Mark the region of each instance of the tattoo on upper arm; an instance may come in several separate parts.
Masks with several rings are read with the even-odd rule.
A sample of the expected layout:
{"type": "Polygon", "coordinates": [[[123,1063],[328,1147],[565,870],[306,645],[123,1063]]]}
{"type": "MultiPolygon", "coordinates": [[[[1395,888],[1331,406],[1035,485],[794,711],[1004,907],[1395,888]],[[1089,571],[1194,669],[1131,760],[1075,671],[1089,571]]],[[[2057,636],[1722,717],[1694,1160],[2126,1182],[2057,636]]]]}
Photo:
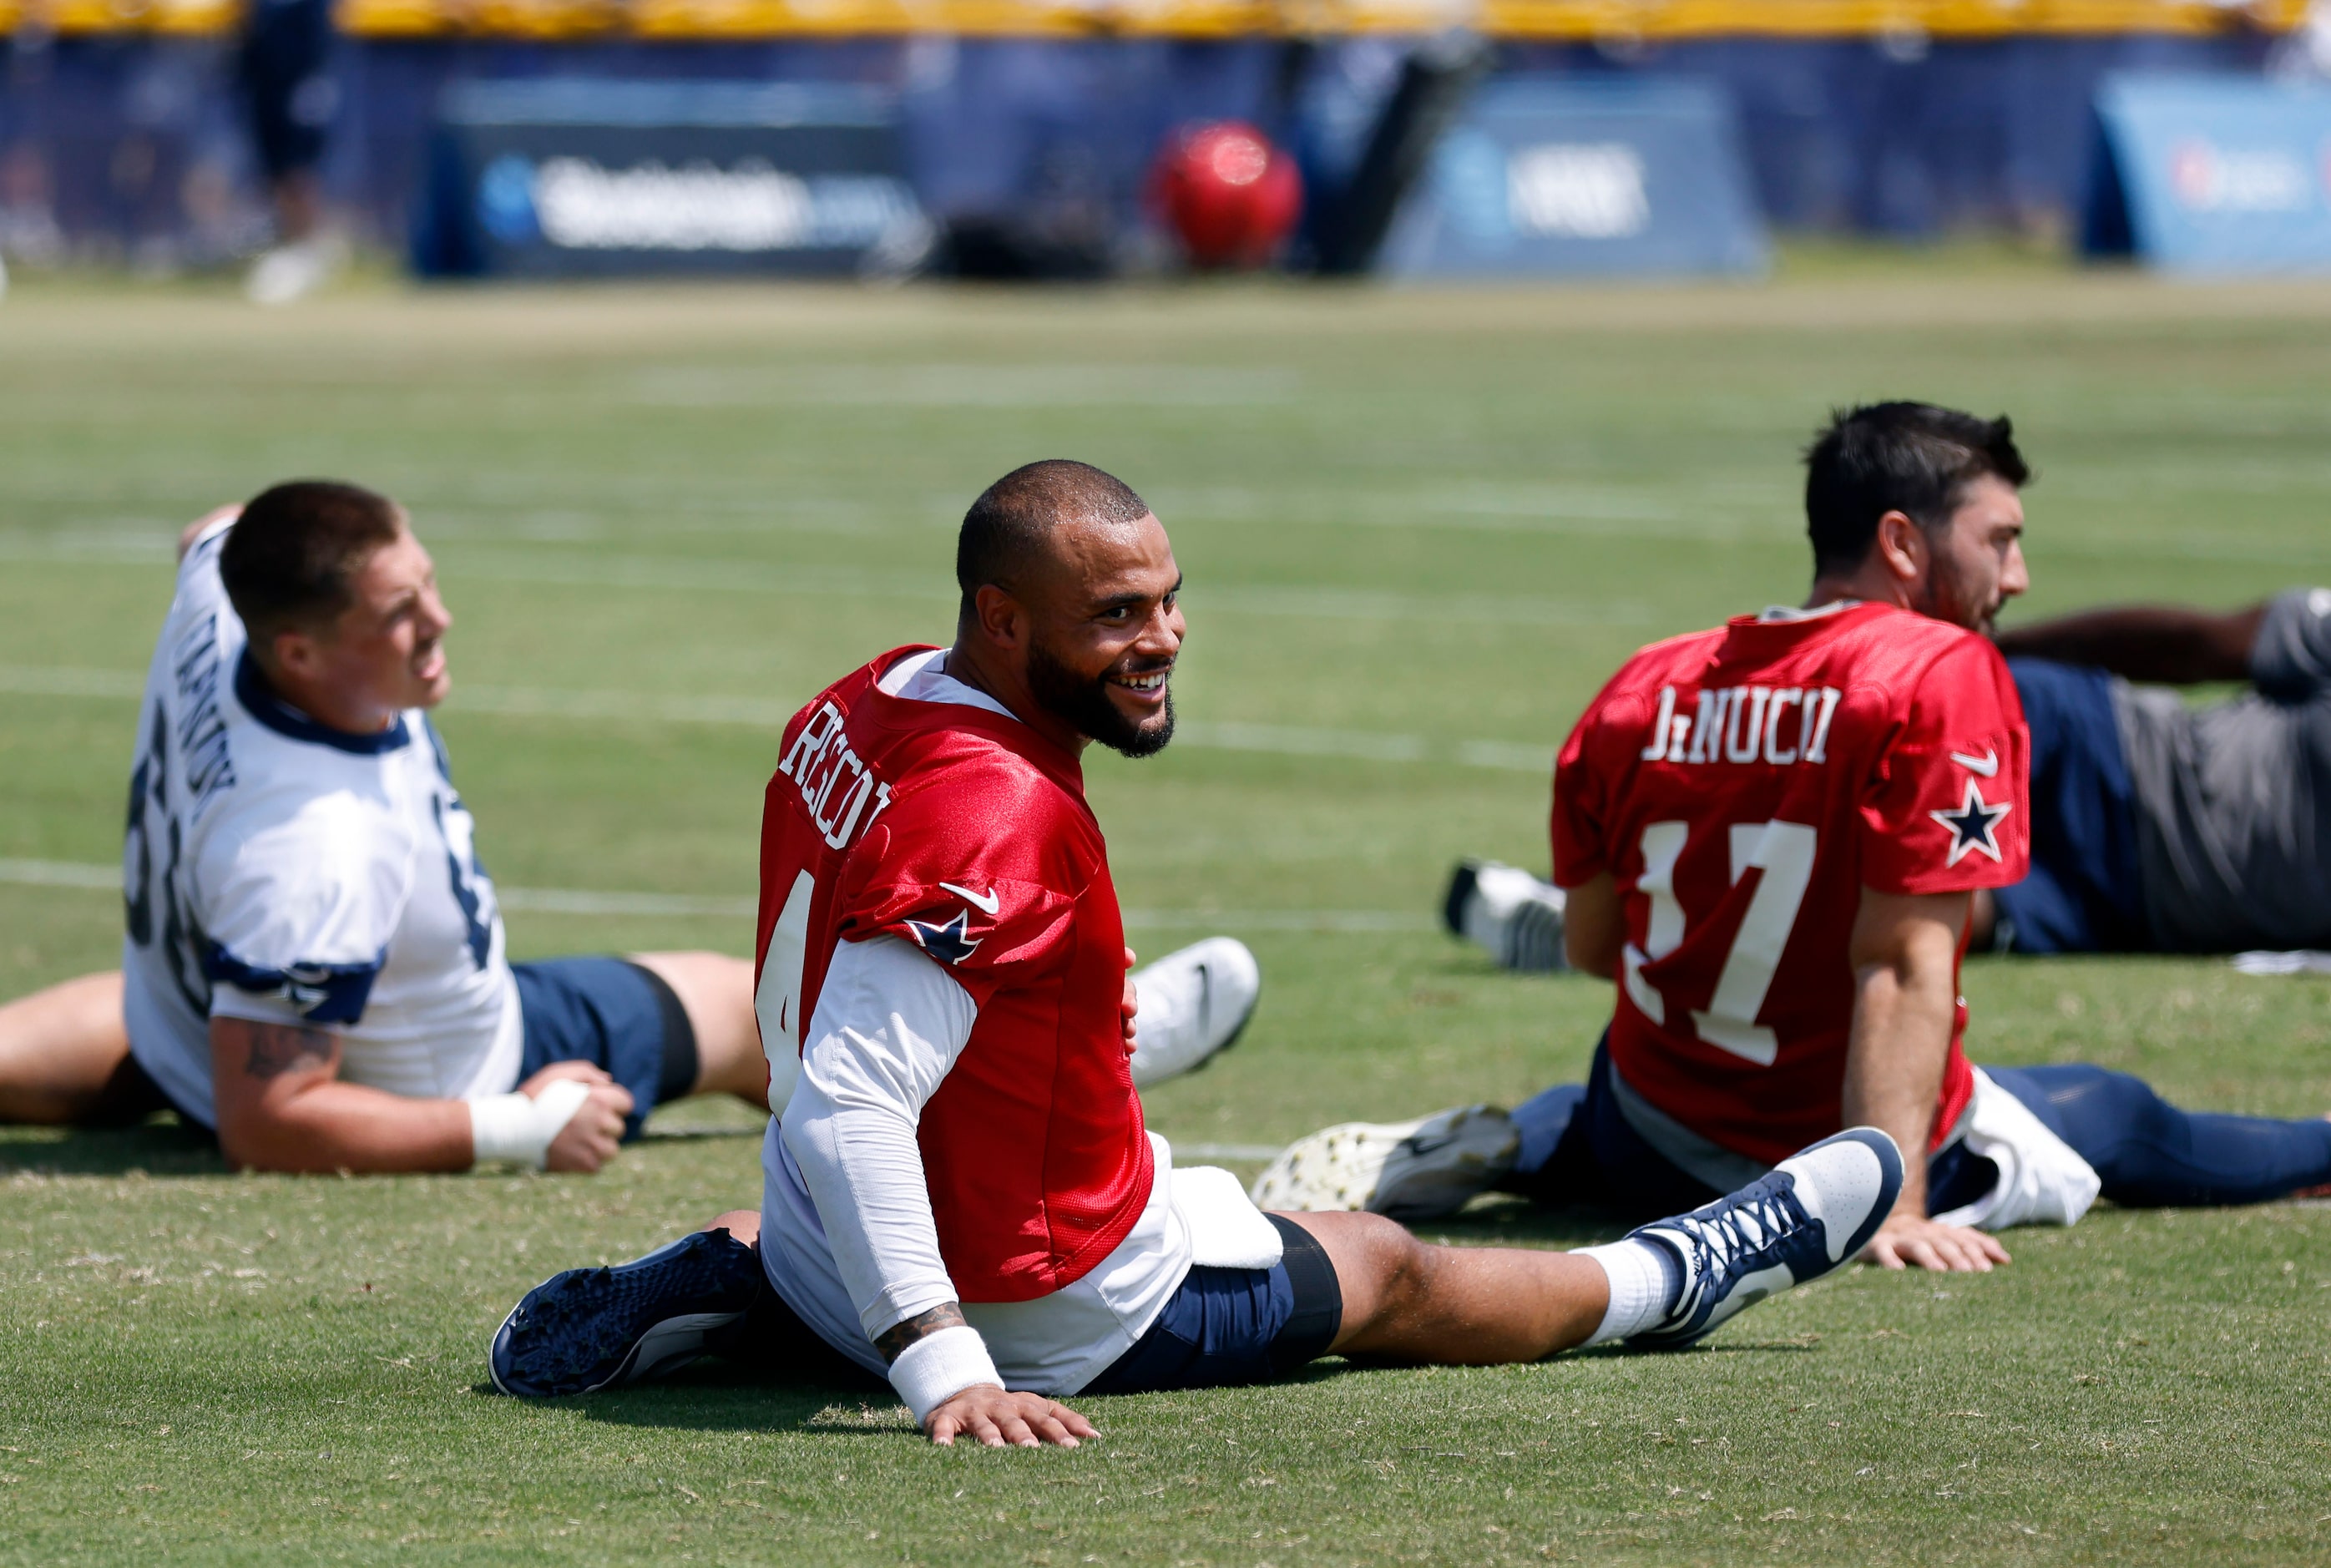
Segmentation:
{"type": "Polygon", "coordinates": [[[912,1344],[947,1328],[967,1326],[959,1304],[949,1302],[902,1320],[874,1339],[875,1347],[887,1363],[893,1362],[912,1344]]]}
{"type": "Polygon", "coordinates": [[[252,1079],[271,1079],[291,1070],[331,1067],[338,1057],[338,1041],[332,1031],[307,1027],[253,1022],[249,1023],[249,1050],[244,1070],[252,1079]]]}

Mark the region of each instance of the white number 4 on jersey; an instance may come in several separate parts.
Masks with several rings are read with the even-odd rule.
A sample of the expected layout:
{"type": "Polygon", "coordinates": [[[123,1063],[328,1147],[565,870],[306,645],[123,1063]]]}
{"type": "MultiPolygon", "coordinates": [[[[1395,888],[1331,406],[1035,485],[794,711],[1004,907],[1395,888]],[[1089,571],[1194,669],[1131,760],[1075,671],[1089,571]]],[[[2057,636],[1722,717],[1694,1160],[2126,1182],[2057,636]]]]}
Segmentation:
{"type": "Polygon", "coordinates": [[[801,1034],[806,1021],[801,1017],[801,993],[808,926],[814,890],[813,874],[807,870],[798,873],[774,927],[755,993],[756,1014],[770,1072],[768,1101],[771,1113],[780,1118],[799,1078],[801,1034]]]}

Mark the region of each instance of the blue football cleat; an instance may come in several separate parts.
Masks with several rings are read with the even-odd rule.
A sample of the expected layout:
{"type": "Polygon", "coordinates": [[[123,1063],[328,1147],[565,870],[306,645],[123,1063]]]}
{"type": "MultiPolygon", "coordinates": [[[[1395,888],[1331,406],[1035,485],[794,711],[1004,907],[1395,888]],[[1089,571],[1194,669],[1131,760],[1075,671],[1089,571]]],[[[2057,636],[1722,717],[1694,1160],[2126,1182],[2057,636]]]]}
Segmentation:
{"type": "Polygon", "coordinates": [[[498,1330],[489,1353],[492,1382],[506,1394],[533,1397],[580,1394],[672,1371],[712,1349],[708,1340],[742,1317],[765,1286],[759,1253],[722,1229],[695,1232],[630,1263],[564,1271],[529,1291],[498,1330]]]}
{"type": "Polygon", "coordinates": [[[1904,1174],[1901,1154],[1889,1134],[1858,1126],[1802,1149],[1754,1184],[1693,1212],[1641,1227],[1631,1236],[1665,1247],[1681,1264],[1681,1286],[1669,1316],[1657,1326],[1627,1339],[1639,1348],[1680,1348],[1698,1341],[1731,1316],[1768,1297],[1827,1274],[1858,1253],[1879,1228],[1899,1194],[1904,1174]]]}

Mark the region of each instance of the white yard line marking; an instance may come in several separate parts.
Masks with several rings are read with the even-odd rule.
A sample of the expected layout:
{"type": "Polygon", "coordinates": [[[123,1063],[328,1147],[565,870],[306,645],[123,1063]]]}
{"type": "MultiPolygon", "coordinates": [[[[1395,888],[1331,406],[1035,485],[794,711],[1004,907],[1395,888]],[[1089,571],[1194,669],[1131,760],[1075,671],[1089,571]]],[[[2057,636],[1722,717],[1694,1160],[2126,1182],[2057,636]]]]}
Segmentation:
{"type": "Polygon", "coordinates": [[[1245,1162],[1265,1162],[1274,1159],[1282,1151],[1279,1145],[1203,1143],[1179,1144],[1169,1137],[1168,1142],[1176,1159],[1224,1160],[1245,1162]]]}
{"type": "Polygon", "coordinates": [[[65,667],[0,666],[0,692],[21,695],[74,697],[138,700],[143,694],[144,678],[134,672],[65,667]]]}
{"type": "MultiPolygon", "coordinates": [[[[1258,910],[1127,910],[1123,915],[1127,930],[1185,931],[1237,930],[1346,934],[1423,931],[1436,924],[1427,914],[1382,910],[1274,909],[1258,910]]],[[[576,889],[497,887],[500,907],[513,912],[595,917],[694,917],[752,920],[757,909],[752,898],[576,889]]],[[[120,893],[123,874],[118,866],[38,860],[0,860],[0,884],[120,893]]]]}
{"type": "MultiPolygon", "coordinates": [[[[750,560],[540,549],[513,551],[473,546],[457,539],[446,542],[440,565],[449,581],[469,578],[539,585],[775,595],[859,596],[955,604],[960,595],[953,582],[934,575],[750,560]]],[[[1287,617],[1549,627],[1641,625],[1652,620],[1651,609],[1640,602],[1460,593],[1408,593],[1323,584],[1241,585],[1207,584],[1190,590],[1185,600],[1193,610],[1287,617]]],[[[93,529],[48,535],[0,532],[0,559],[115,564],[168,564],[173,547],[167,538],[93,529]]]]}
{"type": "Polygon", "coordinates": [[[1184,365],[1031,364],[998,366],[926,362],[897,365],[799,365],[766,367],[677,365],[649,367],[630,379],[628,399],[642,405],[671,407],[759,407],[809,404],[852,406],[1024,409],[1122,407],[1189,407],[1280,404],[1293,400],[1302,385],[1293,369],[1184,365]]]}
{"type": "MultiPolygon", "coordinates": [[[[1177,725],[1176,744],[1208,749],[1403,763],[1441,762],[1472,767],[1551,776],[1554,749],[1501,741],[1444,741],[1410,735],[1187,719],[1177,725]]],[[[516,688],[459,684],[448,702],[449,711],[510,716],[715,724],[780,731],[795,709],[786,702],[747,698],[668,696],[608,691],[516,688]]],[[[137,700],[143,692],[143,678],[131,672],[75,668],[0,665],[0,694],[137,700]]]]}
{"type": "Polygon", "coordinates": [[[121,892],[124,879],[121,867],[114,866],[26,860],[0,860],[0,883],[68,888],[121,892]]]}
{"type": "Polygon", "coordinates": [[[752,920],[758,908],[754,898],[529,888],[496,889],[501,907],[511,911],[582,916],[635,916],[659,917],[705,917],[752,920]]]}

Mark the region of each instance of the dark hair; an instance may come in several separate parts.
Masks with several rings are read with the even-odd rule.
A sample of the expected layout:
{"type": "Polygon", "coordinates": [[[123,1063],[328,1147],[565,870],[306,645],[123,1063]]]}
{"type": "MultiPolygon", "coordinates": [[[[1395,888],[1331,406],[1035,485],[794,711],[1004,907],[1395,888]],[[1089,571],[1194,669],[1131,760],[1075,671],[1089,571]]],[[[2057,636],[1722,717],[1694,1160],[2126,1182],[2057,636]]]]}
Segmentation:
{"type": "Polygon", "coordinates": [[[221,549],[220,568],[226,592],[254,647],[263,652],[279,632],[291,629],[322,630],[351,604],[350,580],[375,550],[396,539],[404,526],[400,511],[388,499],[352,484],[323,480],[297,480],[273,486],[245,504],[221,549]]]}
{"type": "Polygon", "coordinates": [[[967,618],[973,613],[976,591],[981,585],[1004,585],[1059,523],[1076,518],[1112,522],[1134,522],[1150,512],[1147,504],[1126,484],[1105,471],[1079,461],[1054,459],[1026,464],[995,481],[977,498],[965,516],[958,538],[956,574],[962,596],[959,613],[967,618]]]}
{"type": "Polygon", "coordinates": [[[1804,455],[1808,470],[1804,504],[1817,573],[1852,569],[1867,556],[1882,515],[1898,509],[1929,530],[1946,525],[1969,482],[1990,474],[2019,488],[2030,480],[2030,470],[2013,442],[2011,420],[2004,416],[1987,421],[1962,412],[1919,403],[1887,402],[1837,412],[1804,455]]]}

